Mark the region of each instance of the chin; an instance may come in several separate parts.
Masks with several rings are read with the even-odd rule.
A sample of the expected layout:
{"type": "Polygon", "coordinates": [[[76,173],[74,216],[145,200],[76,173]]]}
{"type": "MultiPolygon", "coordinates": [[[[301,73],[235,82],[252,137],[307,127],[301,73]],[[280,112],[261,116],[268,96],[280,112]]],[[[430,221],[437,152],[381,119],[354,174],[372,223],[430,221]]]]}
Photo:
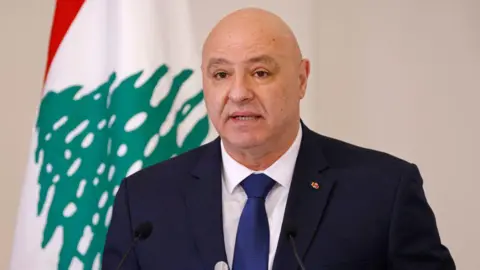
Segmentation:
{"type": "Polygon", "coordinates": [[[253,136],[250,134],[240,134],[236,134],[231,136],[227,136],[223,139],[231,146],[235,148],[246,149],[253,148],[261,145],[265,143],[265,140],[262,139],[257,136],[253,136]]]}

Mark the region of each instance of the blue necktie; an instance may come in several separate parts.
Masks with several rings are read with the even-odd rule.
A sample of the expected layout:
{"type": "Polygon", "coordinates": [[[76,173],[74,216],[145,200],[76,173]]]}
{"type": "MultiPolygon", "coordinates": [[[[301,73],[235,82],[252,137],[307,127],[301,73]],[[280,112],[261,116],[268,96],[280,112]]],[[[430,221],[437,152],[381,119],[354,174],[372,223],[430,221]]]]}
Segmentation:
{"type": "Polygon", "coordinates": [[[270,234],[269,229],[268,220],[265,208],[265,198],[275,183],[276,182],[265,174],[252,174],[245,179],[241,184],[247,195],[248,199],[245,205],[240,218],[236,238],[232,270],[267,270],[268,268],[270,234]]]}

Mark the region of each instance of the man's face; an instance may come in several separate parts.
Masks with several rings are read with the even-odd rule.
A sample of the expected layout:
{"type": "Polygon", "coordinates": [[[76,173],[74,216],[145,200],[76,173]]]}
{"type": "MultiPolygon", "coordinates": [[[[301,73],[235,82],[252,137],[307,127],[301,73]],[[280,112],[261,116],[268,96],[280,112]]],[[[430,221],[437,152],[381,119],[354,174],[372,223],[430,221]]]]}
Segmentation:
{"type": "Polygon", "coordinates": [[[217,33],[206,46],[203,55],[203,86],[206,105],[211,121],[224,141],[238,148],[246,149],[257,146],[269,141],[273,142],[284,133],[286,129],[295,129],[295,134],[298,127],[299,111],[299,100],[304,97],[306,80],[308,69],[308,62],[292,57],[291,49],[282,39],[265,33],[262,29],[254,30],[245,26],[243,31],[237,29],[229,32],[217,33]]]}

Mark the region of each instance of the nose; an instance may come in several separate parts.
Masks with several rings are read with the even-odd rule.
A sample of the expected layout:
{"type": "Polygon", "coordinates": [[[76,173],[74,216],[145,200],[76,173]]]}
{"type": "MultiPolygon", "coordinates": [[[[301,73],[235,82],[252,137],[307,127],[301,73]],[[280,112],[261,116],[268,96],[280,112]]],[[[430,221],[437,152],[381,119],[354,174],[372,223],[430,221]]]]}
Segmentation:
{"type": "Polygon", "coordinates": [[[232,101],[236,103],[244,103],[250,101],[254,96],[254,95],[251,83],[248,76],[244,73],[237,73],[235,77],[234,78],[233,83],[228,95],[228,98],[232,101]]]}

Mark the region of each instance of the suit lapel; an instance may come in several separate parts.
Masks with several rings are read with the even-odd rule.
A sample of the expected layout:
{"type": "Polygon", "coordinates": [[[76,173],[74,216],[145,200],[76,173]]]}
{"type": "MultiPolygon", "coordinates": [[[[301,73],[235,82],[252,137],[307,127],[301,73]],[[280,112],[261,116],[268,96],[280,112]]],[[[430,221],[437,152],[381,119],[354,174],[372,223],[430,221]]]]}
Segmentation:
{"type": "Polygon", "coordinates": [[[329,173],[327,162],[322,152],[318,137],[311,131],[302,124],[303,132],[303,136],[294,172],[287,203],[285,214],[273,267],[273,270],[290,269],[296,269],[297,264],[292,247],[287,236],[288,231],[295,231],[295,242],[300,258],[304,257],[314,236],[328,202],[329,196],[334,186],[335,182],[334,176],[329,173]]]}
{"type": "Polygon", "coordinates": [[[191,220],[191,224],[195,240],[196,246],[203,261],[206,269],[214,269],[215,264],[220,261],[227,262],[224,244],[222,212],[221,172],[221,155],[218,139],[206,146],[204,154],[200,157],[196,167],[192,172],[192,179],[186,190],[186,199],[188,216],[191,220]]]}

